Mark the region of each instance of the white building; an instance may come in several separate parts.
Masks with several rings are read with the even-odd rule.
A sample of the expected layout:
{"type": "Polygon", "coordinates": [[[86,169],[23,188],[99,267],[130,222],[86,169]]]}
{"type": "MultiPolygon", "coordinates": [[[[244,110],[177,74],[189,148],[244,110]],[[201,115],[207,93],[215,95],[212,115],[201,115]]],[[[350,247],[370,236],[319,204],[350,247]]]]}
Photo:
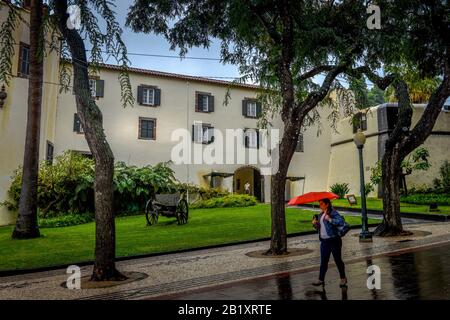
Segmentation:
{"type": "MultiPolygon", "coordinates": [[[[215,147],[220,154],[221,135],[226,136],[226,129],[241,129],[246,134],[224,141],[224,145],[235,141],[235,147],[244,150],[247,156],[245,161],[225,161],[230,152],[223,148],[225,163],[209,163],[172,165],[179,181],[224,188],[239,193],[243,193],[245,183],[250,182],[252,193],[261,201],[270,202],[270,176],[266,175],[268,164],[259,159],[255,162],[250,162],[250,155],[265,149],[262,144],[264,135],[257,133],[257,119],[262,106],[256,100],[259,87],[191,76],[139,69],[132,69],[129,74],[136,102],[132,107],[122,108],[120,86],[118,82],[119,67],[110,65],[102,65],[97,75],[91,79],[91,88],[97,103],[103,114],[105,132],[116,160],[139,166],[150,165],[171,160],[173,151],[180,142],[171,138],[175,131],[182,129],[194,137],[185,143],[188,148],[211,152],[215,147]],[[230,99],[228,106],[222,105],[229,89],[230,99]]],[[[333,131],[326,119],[331,110],[324,107],[318,109],[322,119],[321,135],[317,135],[318,129],[317,124],[308,128],[299,138],[296,152],[291,163],[286,184],[286,199],[311,191],[325,191],[335,183],[350,183],[350,193],[359,194],[359,171],[357,151],[352,139],[354,131],[349,118],[343,119],[337,125],[338,134],[333,131]]],[[[0,108],[0,203],[6,199],[13,172],[23,163],[27,112],[28,72],[27,45],[29,32],[23,23],[14,36],[19,44],[13,62],[14,77],[5,90],[8,96],[0,108]]],[[[76,115],[75,98],[71,91],[60,94],[58,85],[60,62],[57,54],[53,53],[45,59],[40,158],[49,160],[68,149],[89,154],[89,150],[76,115]]],[[[396,106],[391,103],[368,109],[361,116],[361,126],[367,136],[367,142],[364,149],[366,180],[370,178],[370,169],[383,155],[384,142],[390,131],[395,119],[396,106]]],[[[440,114],[432,134],[424,145],[430,151],[432,168],[425,174],[413,174],[407,178],[409,184],[431,184],[444,160],[449,159],[450,139],[450,113],[448,109],[440,114]]],[[[7,211],[5,207],[0,207],[0,225],[14,223],[15,214],[7,211]]],[[[423,106],[415,106],[413,124],[417,121],[423,111],[423,106]]],[[[282,123],[279,118],[272,121],[273,129],[282,129],[282,123]]],[[[0,22],[6,18],[6,11],[0,11],[0,22]]]]}

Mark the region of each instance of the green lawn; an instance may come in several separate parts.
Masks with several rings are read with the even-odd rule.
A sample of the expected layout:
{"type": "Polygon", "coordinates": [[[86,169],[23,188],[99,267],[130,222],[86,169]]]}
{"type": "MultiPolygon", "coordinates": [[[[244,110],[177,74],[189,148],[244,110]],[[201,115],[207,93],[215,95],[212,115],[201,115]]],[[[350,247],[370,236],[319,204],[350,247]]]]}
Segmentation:
{"type": "MultiPolygon", "coordinates": [[[[191,210],[188,225],[178,226],[175,219],[161,217],[157,225],[147,228],[144,215],[117,218],[116,222],[117,236],[117,256],[121,257],[163,252],[221,244],[233,243],[241,241],[258,239],[270,236],[270,205],[261,204],[253,207],[239,208],[205,209],[191,210]]],[[[76,263],[93,260],[94,240],[94,222],[83,225],[51,229],[41,229],[42,237],[38,239],[17,241],[11,240],[12,227],[6,227],[0,228],[0,271],[9,270],[26,269],[76,263]]],[[[289,234],[313,230],[311,223],[313,212],[292,208],[286,209],[287,227],[289,234]]],[[[360,218],[350,216],[345,219],[351,224],[360,224],[360,218]]],[[[377,220],[370,220],[371,224],[377,220]]]]}
{"type": "MultiPolygon", "coordinates": [[[[405,203],[401,203],[401,212],[410,213],[414,213],[437,214],[443,214],[447,215],[450,214],[450,206],[437,206],[441,210],[438,212],[429,212],[429,206],[425,205],[418,205],[405,203]]],[[[383,210],[383,205],[381,199],[371,198],[367,198],[367,208],[374,210],[383,210]]],[[[333,205],[337,207],[346,207],[361,208],[361,202],[359,196],[357,199],[358,204],[353,206],[349,204],[347,199],[341,199],[333,200],[333,205]]]]}

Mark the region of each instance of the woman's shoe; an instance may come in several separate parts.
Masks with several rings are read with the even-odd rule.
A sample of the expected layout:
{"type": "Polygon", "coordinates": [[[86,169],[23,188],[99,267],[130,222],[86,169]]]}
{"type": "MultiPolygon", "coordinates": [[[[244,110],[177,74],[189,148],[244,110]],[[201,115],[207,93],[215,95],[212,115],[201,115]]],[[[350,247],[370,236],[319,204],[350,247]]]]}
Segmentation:
{"type": "Polygon", "coordinates": [[[347,283],[347,279],[341,279],[340,288],[346,288],[348,287],[347,283]]]}
{"type": "Polygon", "coordinates": [[[324,286],[325,284],[325,282],[320,280],[317,281],[313,283],[312,284],[312,285],[317,287],[318,286],[324,286]]]}

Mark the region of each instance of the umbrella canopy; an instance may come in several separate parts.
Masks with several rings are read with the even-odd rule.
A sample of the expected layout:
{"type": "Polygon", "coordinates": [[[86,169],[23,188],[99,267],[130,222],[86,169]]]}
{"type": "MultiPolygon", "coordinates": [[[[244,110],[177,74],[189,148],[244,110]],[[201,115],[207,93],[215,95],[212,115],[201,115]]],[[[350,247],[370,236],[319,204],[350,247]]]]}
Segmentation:
{"type": "Polygon", "coordinates": [[[311,192],[294,198],[289,201],[288,205],[299,205],[314,202],[327,198],[331,200],[340,198],[339,197],[339,196],[331,192],[311,192]]]}

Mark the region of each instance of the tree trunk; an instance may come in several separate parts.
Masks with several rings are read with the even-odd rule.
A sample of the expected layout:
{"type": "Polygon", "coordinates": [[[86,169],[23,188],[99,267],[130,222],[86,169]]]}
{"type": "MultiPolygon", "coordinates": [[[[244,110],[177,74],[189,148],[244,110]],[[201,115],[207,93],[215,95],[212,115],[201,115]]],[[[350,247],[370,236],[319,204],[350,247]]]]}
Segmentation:
{"type": "Polygon", "coordinates": [[[270,248],[265,254],[279,255],[287,253],[287,235],[285,213],[285,186],[286,176],[282,174],[278,173],[273,176],[271,183],[271,216],[272,220],[271,231],[271,241],[270,248]]]}
{"type": "Polygon", "coordinates": [[[442,83],[432,95],[421,117],[413,129],[410,131],[413,110],[410,102],[408,88],[405,82],[401,80],[394,81],[394,85],[399,103],[399,116],[395,127],[386,144],[385,153],[382,164],[383,201],[384,215],[383,223],[375,230],[375,235],[380,236],[392,236],[410,234],[412,233],[403,231],[400,214],[400,184],[403,174],[401,164],[405,157],[426,141],[431,133],[437,119],[441,113],[444,104],[447,98],[450,94],[450,53],[447,53],[447,62],[444,69],[444,78],[442,83]]]}
{"type": "Polygon", "coordinates": [[[13,239],[30,239],[40,237],[37,220],[37,213],[38,207],[37,203],[38,183],[39,159],[40,128],[42,96],[43,68],[43,63],[42,56],[39,52],[41,33],[43,20],[42,15],[43,4],[42,0],[32,0],[30,10],[30,49],[28,101],[28,107],[26,133],[21,191],[18,218],[12,236],[13,239]]]}
{"type": "Polygon", "coordinates": [[[266,253],[266,255],[281,255],[287,253],[287,233],[285,213],[285,188],[287,173],[296,145],[291,141],[297,141],[298,136],[296,127],[291,125],[286,124],[283,134],[283,137],[279,147],[279,160],[277,173],[272,177],[271,186],[271,216],[272,220],[271,233],[271,241],[270,248],[266,253]]]}
{"type": "Polygon", "coordinates": [[[118,281],[126,279],[115,267],[115,217],[113,209],[113,187],[114,157],[104,133],[102,114],[91,95],[89,87],[88,66],[84,42],[77,30],[69,30],[66,25],[67,17],[67,0],[55,2],[55,10],[59,21],[59,28],[69,46],[72,59],[78,63],[73,63],[74,77],[74,89],[78,114],[85,133],[85,137],[95,160],[95,181],[94,185],[95,199],[96,238],[95,261],[91,281],[118,281]]]}
{"type": "Polygon", "coordinates": [[[402,224],[400,214],[400,194],[401,164],[402,160],[399,154],[398,148],[394,148],[393,150],[386,151],[382,162],[383,170],[382,174],[383,196],[383,208],[384,214],[383,223],[375,230],[374,234],[378,236],[393,236],[405,234],[402,224]]]}

